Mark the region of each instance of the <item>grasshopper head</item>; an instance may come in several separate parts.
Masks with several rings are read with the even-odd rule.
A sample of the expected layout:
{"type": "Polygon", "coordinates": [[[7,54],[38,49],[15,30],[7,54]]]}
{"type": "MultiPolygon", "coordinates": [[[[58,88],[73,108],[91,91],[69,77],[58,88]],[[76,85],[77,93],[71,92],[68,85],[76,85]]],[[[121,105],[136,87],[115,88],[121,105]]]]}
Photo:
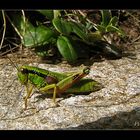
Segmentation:
{"type": "Polygon", "coordinates": [[[21,69],[20,67],[17,74],[18,76],[18,78],[22,85],[26,85],[28,81],[28,73],[26,71],[26,69],[25,69],[21,67],[21,69]]]}
{"type": "Polygon", "coordinates": [[[22,66],[23,67],[19,67],[17,66],[19,65],[15,64],[14,63],[7,55],[7,57],[16,69],[17,69],[18,73],[17,73],[19,81],[20,81],[22,85],[26,85],[28,81],[28,73],[27,69],[26,69],[22,66]]]}
{"type": "Polygon", "coordinates": [[[91,68],[87,67],[83,69],[83,73],[88,75],[90,73],[90,69],[91,68]]]}

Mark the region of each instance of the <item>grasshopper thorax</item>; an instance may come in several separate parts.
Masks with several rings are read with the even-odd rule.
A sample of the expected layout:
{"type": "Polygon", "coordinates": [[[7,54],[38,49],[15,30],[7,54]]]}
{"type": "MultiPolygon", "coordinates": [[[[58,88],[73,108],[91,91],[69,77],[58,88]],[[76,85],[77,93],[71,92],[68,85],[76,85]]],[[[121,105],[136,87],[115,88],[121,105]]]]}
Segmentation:
{"type": "Polygon", "coordinates": [[[88,75],[90,73],[90,69],[91,68],[87,67],[83,69],[83,73],[88,75]]]}

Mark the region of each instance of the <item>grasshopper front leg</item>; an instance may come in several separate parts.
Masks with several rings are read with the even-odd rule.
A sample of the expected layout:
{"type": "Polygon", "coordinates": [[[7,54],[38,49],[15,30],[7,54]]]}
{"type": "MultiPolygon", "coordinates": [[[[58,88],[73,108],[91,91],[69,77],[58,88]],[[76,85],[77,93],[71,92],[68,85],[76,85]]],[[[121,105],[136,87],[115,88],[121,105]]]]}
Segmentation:
{"type": "Polygon", "coordinates": [[[53,94],[53,101],[55,104],[56,94],[62,93],[66,91],[68,89],[74,84],[76,83],[82,78],[89,74],[90,70],[87,66],[83,71],[82,73],[77,73],[70,76],[62,80],[56,84],[54,84],[48,85],[42,88],[40,88],[40,91],[43,92],[50,91],[48,90],[54,89],[53,94]]]}
{"type": "Polygon", "coordinates": [[[27,108],[27,101],[31,94],[33,89],[33,85],[30,85],[29,82],[26,86],[27,94],[24,100],[25,100],[25,111],[27,108]]]}

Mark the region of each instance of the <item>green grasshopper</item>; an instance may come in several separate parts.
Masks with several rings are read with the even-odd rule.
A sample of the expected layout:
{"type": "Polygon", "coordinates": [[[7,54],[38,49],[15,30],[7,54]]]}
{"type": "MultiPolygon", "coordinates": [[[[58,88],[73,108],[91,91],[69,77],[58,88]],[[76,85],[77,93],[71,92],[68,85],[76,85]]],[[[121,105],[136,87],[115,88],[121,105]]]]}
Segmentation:
{"type": "Polygon", "coordinates": [[[73,74],[69,74],[54,72],[36,67],[25,65],[24,66],[18,67],[16,65],[16,67],[18,71],[17,76],[18,74],[18,78],[21,84],[26,86],[27,94],[25,98],[25,109],[27,109],[27,101],[31,94],[34,87],[35,87],[42,93],[53,94],[53,101],[55,104],[56,94],[67,93],[82,93],[95,91],[101,89],[102,85],[97,82],[91,79],[81,79],[84,77],[88,75],[90,71],[90,69],[89,67],[85,67],[81,72],[78,72],[73,74]]]}

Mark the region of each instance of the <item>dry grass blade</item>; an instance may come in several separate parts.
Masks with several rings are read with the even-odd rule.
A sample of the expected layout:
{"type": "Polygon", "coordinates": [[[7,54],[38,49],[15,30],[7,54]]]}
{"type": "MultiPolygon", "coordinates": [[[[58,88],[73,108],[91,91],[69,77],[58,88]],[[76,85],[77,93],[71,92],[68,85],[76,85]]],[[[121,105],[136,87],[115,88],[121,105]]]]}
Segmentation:
{"type": "Polygon", "coordinates": [[[3,22],[3,25],[4,29],[3,30],[2,39],[0,45],[0,49],[1,49],[3,44],[6,30],[6,22],[4,10],[2,10],[2,15],[4,24],[3,22]]]}

